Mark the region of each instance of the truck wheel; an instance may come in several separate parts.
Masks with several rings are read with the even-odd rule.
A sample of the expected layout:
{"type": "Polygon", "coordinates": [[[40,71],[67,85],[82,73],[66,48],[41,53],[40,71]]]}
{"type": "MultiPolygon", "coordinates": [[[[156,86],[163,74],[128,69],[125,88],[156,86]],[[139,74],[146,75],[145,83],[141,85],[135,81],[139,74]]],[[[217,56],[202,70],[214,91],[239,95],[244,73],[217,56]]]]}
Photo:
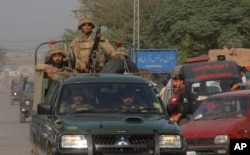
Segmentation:
{"type": "Polygon", "coordinates": [[[125,58],[126,64],[125,65],[124,60],[124,59],[118,58],[112,58],[114,59],[110,59],[103,67],[101,71],[101,73],[124,73],[126,68],[126,67],[125,67],[127,63],[127,67],[129,71],[130,73],[134,73],[138,72],[138,69],[135,63],[129,59],[126,59],[125,58]]]}
{"type": "Polygon", "coordinates": [[[48,144],[47,151],[46,155],[53,155],[51,146],[49,145],[48,144]]]}
{"type": "Polygon", "coordinates": [[[31,155],[38,155],[37,150],[37,146],[34,139],[33,141],[32,139],[32,146],[31,155]]]}
{"type": "Polygon", "coordinates": [[[25,114],[21,112],[20,113],[20,123],[24,123],[25,121],[25,114]]]}

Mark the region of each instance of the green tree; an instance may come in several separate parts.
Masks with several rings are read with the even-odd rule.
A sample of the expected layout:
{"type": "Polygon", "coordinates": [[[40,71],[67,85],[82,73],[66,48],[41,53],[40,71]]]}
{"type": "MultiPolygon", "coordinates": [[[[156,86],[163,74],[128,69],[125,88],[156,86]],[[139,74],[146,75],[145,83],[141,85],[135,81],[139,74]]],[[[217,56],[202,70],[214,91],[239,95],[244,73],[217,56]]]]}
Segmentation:
{"type": "MultiPolygon", "coordinates": [[[[140,0],[140,48],[177,48],[179,52],[179,62],[182,63],[185,58],[207,54],[208,50],[220,48],[224,45],[230,48],[235,47],[233,48],[241,47],[246,48],[250,47],[250,26],[250,1],[248,0],[168,0],[140,0]]],[[[132,43],[133,37],[133,0],[80,0],[81,7],[80,8],[81,15],[88,13],[93,15],[95,21],[101,24],[108,29],[103,34],[109,39],[114,40],[118,38],[124,41],[132,43]]]]}
{"type": "Polygon", "coordinates": [[[6,51],[5,53],[6,50],[2,47],[0,45],[0,72],[4,71],[3,70],[3,66],[5,63],[5,59],[6,51]]]}

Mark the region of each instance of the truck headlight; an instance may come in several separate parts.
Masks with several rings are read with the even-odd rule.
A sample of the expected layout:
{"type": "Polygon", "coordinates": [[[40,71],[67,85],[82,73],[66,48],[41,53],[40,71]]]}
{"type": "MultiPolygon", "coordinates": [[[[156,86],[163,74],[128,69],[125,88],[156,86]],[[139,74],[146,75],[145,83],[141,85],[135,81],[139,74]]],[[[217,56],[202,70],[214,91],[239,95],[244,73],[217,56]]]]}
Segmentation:
{"type": "Polygon", "coordinates": [[[229,143],[229,137],[226,135],[219,135],[215,137],[214,142],[216,144],[225,144],[229,143]]]}
{"type": "Polygon", "coordinates": [[[25,102],[25,106],[26,104],[28,106],[30,103],[30,101],[26,100],[25,102]]]}
{"type": "Polygon", "coordinates": [[[159,142],[160,148],[181,148],[181,139],[180,135],[160,135],[159,138],[159,142]]]}
{"type": "Polygon", "coordinates": [[[15,91],[14,93],[15,97],[17,94],[15,91]]]}
{"type": "Polygon", "coordinates": [[[83,148],[87,148],[87,141],[84,135],[63,135],[61,138],[61,147],[64,148],[76,148],[80,149],[83,148]]]}

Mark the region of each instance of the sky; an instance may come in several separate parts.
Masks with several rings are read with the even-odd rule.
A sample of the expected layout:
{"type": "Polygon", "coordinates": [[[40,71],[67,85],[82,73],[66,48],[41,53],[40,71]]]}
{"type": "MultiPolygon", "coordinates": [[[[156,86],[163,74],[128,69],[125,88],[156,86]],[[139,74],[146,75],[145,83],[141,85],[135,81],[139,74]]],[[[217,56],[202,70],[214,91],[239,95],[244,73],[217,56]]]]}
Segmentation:
{"type": "Polygon", "coordinates": [[[33,52],[40,43],[48,41],[52,39],[61,39],[65,28],[76,30],[77,28],[78,21],[73,15],[72,10],[79,9],[80,5],[79,0],[0,0],[0,46],[8,50],[8,52],[15,53],[26,53],[33,52]]]}

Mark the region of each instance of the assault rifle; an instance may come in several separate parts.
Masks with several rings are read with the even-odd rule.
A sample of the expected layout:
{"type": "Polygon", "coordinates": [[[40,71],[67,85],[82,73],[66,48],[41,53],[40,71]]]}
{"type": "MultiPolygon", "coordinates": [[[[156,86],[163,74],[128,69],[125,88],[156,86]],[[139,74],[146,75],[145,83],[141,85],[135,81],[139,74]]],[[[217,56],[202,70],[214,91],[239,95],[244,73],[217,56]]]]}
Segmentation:
{"type": "Polygon", "coordinates": [[[92,72],[95,73],[96,73],[96,68],[97,70],[98,64],[97,56],[96,54],[98,49],[98,45],[100,41],[101,35],[101,24],[99,24],[97,28],[97,29],[93,45],[90,52],[88,59],[88,63],[87,66],[89,69],[91,74],[92,72]]]}

